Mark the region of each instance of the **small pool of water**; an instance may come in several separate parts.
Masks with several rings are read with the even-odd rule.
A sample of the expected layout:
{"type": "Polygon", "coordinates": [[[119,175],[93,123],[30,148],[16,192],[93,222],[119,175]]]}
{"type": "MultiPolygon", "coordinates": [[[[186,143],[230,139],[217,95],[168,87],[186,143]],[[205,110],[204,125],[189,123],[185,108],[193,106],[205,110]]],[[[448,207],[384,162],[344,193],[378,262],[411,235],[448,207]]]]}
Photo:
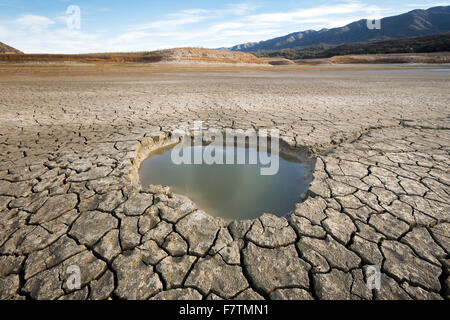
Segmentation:
{"type": "MultiPolygon", "coordinates": [[[[263,153],[255,148],[231,147],[220,148],[225,155],[230,152],[234,152],[235,157],[239,152],[245,152],[247,160],[251,151],[258,154],[258,160],[261,155],[274,157],[273,161],[278,160],[278,172],[274,175],[261,175],[261,170],[265,165],[257,164],[228,164],[184,164],[176,165],[172,160],[171,154],[172,148],[166,148],[150,155],[148,159],[143,162],[140,172],[141,185],[145,188],[148,184],[170,186],[172,192],[189,197],[202,210],[214,216],[236,220],[252,219],[260,217],[263,213],[270,213],[280,216],[284,216],[292,212],[296,203],[300,203],[306,196],[307,191],[312,180],[313,161],[309,159],[302,160],[298,157],[271,154],[267,152],[263,153]]],[[[178,147],[184,152],[205,151],[205,146],[186,145],[178,147]]]]}

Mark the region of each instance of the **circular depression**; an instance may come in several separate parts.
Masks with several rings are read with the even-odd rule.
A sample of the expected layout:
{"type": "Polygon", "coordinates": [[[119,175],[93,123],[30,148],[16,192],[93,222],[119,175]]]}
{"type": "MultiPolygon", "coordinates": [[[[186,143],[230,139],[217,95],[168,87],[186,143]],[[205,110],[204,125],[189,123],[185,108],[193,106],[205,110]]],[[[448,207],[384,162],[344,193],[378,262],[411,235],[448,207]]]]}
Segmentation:
{"type": "Polygon", "coordinates": [[[192,140],[186,138],[179,144],[161,148],[152,152],[142,164],[139,173],[141,184],[144,188],[150,185],[160,185],[169,186],[172,192],[188,197],[202,210],[211,215],[231,220],[237,220],[256,219],[266,212],[280,216],[286,216],[294,210],[297,203],[301,203],[306,197],[308,189],[312,180],[312,174],[315,164],[315,159],[311,158],[304,149],[292,149],[283,140],[279,140],[279,153],[275,153],[248,146],[222,146],[211,151],[206,143],[199,146],[193,145],[192,140]],[[222,162],[210,164],[204,162],[204,154],[212,155],[216,159],[223,158],[222,162]],[[202,163],[195,164],[195,154],[202,154],[202,163]],[[190,158],[189,163],[179,163],[180,154],[185,160],[190,158]],[[245,155],[244,163],[238,161],[238,155],[245,155]],[[256,164],[249,159],[253,159],[257,156],[256,164]],[[179,160],[174,160],[174,152],[178,153],[175,158],[179,160]],[[230,153],[235,158],[230,162],[231,157],[230,153]],[[265,159],[264,165],[259,159],[265,159]],[[261,174],[266,167],[266,174],[261,174]]]}

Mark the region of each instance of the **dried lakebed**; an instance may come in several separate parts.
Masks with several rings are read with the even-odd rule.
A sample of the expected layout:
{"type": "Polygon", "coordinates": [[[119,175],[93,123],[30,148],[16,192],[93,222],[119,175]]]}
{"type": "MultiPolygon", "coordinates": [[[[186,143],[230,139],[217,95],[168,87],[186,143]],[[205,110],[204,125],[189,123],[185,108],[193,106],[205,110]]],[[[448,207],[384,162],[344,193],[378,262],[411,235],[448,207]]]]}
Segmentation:
{"type": "Polygon", "coordinates": [[[0,78],[0,299],[430,299],[448,299],[450,238],[449,203],[450,142],[449,125],[450,83],[448,73],[398,73],[343,70],[263,71],[155,74],[113,74],[72,78],[39,77],[39,71],[11,79],[0,78]],[[306,146],[317,156],[308,198],[296,207],[289,219],[266,214],[254,220],[229,221],[209,215],[185,198],[176,196],[166,187],[140,187],[138,168],[151,152],[164,146],[169,134],[184,122],[191,123],[200,119],[213,128],[279,128],[282,139],[292,146],[306,146]],[[369,290],[365,284],[365,267],[378,265],[382,273],[380,290],[369,290]],[[74,290],[67,287],[67,268],[78,265],[81,271],[81,289],[74,290]]]}

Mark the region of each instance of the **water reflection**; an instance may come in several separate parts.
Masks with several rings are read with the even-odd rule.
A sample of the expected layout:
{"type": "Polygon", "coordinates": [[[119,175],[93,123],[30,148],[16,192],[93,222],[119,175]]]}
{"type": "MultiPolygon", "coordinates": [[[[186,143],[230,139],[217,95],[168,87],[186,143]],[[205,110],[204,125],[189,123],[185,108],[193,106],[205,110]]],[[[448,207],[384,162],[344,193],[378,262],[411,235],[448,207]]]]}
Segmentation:
{"type": "MultiPolygon", "coordinates": [[[[313,161],[302,161],[297,157],[281,153],[280,156],[271,153],[270,157],[278,157],[279,165],[279,170],[277,174],[272,176],[264,176],[260,174],[261,164],[229,165],[206,164],[190,165],[183,164],[175,165],[171,160],[171,149],[165,148],[151,155],[142,165],[140,173],[141,184],[145,187],[150,184],[170,186],[173,192],[189,197],[203,210],[210,214],[228,219],[240,220],[257,218],[264,213],[271,213],[281,216],[288,214],[295,208],[295,204],[301,202],[305,196],[312,179],[313,161]]],[[[232,152],[236,155],[240,152],[245,152],[247,158],[251,149],[235,146],[233,147],[223,147],[222,152],[227,153],[232,152]]],[[[183,145],[183,151],[193,153],[197,151],[203,152],[206,146],[199,146],[183,145]],[[195,150],[199,147],[203,150],[195,150]]],[[[257,149],[258,157],[263,156],[257,149]]]]}

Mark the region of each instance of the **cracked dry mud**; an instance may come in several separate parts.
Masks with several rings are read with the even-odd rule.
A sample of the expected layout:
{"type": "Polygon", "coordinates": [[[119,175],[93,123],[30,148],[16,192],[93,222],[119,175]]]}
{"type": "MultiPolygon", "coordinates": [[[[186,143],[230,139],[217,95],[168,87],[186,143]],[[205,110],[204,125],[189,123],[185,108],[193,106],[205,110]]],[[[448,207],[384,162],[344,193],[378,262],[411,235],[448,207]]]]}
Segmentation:
{"type": "Polygon", "coordinates": [[[450,205],[450,141],[449,126],[450,80],[447,74],[427,72],[401,72],[361,70],[304,70],[300,71],[267,71],[152,74],[138,78],[110,75],[101,81],[97,78],[20,78],[0,81],[0,299],[449,299],[450,205]],[[318,156],[308,199],[297,206],[289,220],[265,214],[255,221],[226,221],[208,215],[187,199],[172,194],[168,188],[153,186],[143,190],[139,185],[137,170],[147,151],[166,143],[166,135],[182,123],[192,124],[195,119],[215,128],[279,128],[283,139],[292,146],[307,147],[318,156]],[[367,265],[378,265],[382,272],[381,290],[369,290],[365,284],[367,265]],[[67,287],[67,267],[77,264],[81,270],[81,289],[73,291],[67,287]]]}

